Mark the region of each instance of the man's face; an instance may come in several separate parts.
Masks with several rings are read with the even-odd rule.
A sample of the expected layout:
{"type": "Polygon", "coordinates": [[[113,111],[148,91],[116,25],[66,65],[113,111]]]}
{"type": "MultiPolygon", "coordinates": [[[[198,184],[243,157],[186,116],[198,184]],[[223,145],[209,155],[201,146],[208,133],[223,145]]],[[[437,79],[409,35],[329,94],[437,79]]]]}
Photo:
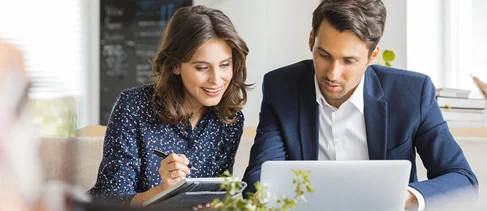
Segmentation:
{"type": "Polygon", "coordinates": [[[368,65],[374,63],[379,51],[378,47],[374,50],[369,59],[368,54],[369,50],[367,44],[351,31],[345,31],[341,32],[332,27],[325,19],[319,27],[318,33],[315,38],[312,31],[309,39],[310,48],[313,54],[313,59],[314,67],[321,93],[329,104],[337,108],[351,96],[353,92],[360,82],[368,65]]]}

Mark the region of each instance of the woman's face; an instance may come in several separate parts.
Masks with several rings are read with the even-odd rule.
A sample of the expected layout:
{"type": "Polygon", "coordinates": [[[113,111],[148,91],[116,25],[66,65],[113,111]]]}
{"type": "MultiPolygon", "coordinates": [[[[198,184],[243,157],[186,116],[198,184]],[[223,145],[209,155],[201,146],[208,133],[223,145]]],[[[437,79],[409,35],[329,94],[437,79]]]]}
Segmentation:
{"type": "Polygon", "coordinates": [[[203,106],[208,107],[217,105],[228,87],[231,81],[233,74],[232,51],[231,47],[226,44],[226,42],[220,39],[210,39],[197,49],[189,61],[180,65],[180,67],[175,69],[174,73],[181,76],[185,89],[185,94],[194,109],[198,110],[203,106]]]}

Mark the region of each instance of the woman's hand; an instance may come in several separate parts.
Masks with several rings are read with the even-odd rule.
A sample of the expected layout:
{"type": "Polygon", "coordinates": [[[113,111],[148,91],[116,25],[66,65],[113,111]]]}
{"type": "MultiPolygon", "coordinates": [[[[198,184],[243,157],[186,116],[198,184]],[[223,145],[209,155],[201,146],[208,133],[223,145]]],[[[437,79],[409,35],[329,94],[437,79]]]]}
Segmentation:
{"type": "Polygon", "coordinates": [[[177,155],[173,153],[161,161],[158,171],[162,180],[162,184],[159,185],[142,193],[137,194],[131,201],[131,205],[141,205],[145,201],[149,199],[163,191],[172,186],[186,177],[190,173],[188,167],[189,161],[185,155],[177,155]]]}
{"type": "Polygon", "coordinates": [[[160,166],[158,171],[161,177],[162,181],[162,189],[165,190],[180,181],[184,179],[190,172],[188,167],[189,161],[184,154],[178,155],[173,153],[161,161],[160,166]]]}
{"type": "Polygon", "coordinates": [[[208,204],[200,204],[192,206],[192,209],[195,210],[212,210],[211,203],[206,203],[208,204]]]}
{"type": "Polygon", "coordinates": [[[223,203],[221,202],[213,206],[212,205],[211,203],[201,204],[196,205],[192,206],[192,209],[195,210],[200,210],[204,211],[208,210],[212,210],[216,208],[219,208],[223,206],[223,203]]]}

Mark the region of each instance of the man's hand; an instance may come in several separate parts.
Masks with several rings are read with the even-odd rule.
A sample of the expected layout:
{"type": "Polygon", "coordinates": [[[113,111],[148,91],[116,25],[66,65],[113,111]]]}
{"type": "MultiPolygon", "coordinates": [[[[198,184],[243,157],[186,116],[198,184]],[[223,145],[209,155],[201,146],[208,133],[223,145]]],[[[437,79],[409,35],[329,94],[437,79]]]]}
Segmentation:
{"type": "Polygon", "coordinates": [[[418,201],[415,195],[409,191],[408,191],[405,205],[405,209],[410,210],[417,210],[418,208],[418,201]]]}

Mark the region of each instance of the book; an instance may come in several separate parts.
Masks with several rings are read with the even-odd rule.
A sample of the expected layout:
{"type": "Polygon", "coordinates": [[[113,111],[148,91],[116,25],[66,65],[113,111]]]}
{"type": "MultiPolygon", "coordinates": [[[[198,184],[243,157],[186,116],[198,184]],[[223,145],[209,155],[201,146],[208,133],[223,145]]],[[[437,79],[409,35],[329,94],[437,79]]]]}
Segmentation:
{"type": "Polygon", "coordinates": [[[487,125],[485,122],[471,121],[446,121],[449,128],[482,128],[487,126],[487,125]]]}
{"type": "Polygon", "coordinates": [[[485,110],[475,109],[450,109],[442,108],[439,110],[441,110],[443,117],[445,121],[477,121],[481,122],[486,120],[485,117],[485,110]]]}
{"type": "Polygon", "coordinates": [[[436,96],[446,97],[461,98],[468,98],[471,91],[469,90],[456,89],[448,88],[440,88],[436,90],[436,96]]]}
{"type": "MultiPolygon", "coordinates": [[[[186,209],[191,210],[193,205],[211,203],[216,198],[223,199],[226,194],[225,190],[221,190],[221,186],[225,179],[233,181],[237,181],[237,178],[187,178],[180,181],[166,190],[147,200],[143,204],[143,206],[155,206],[167,209],[175,209],[182,210],[186,209]]],[[[245,182],[241,182],[242,186],[240,190],[233,195],[239,194],[244,190],[247,185],[245,182]]]]}
{"type": "Polygon", "coordinates": [[[440,91],[450,92],[465,93],[469,93],[472,91],[468,90],[461,89],[451,88],[438,88],[435,90],[440,91]]]}
{"type": "Polygon", "coordinates": [[[441,97],[437,97],[437,101],[439,106],[442,108],[456,108],[477,109],[484,109],[487,107],[487,103],[486,99],[473,99],[471,98],[467,99],[457,98],[441,97]]]}

